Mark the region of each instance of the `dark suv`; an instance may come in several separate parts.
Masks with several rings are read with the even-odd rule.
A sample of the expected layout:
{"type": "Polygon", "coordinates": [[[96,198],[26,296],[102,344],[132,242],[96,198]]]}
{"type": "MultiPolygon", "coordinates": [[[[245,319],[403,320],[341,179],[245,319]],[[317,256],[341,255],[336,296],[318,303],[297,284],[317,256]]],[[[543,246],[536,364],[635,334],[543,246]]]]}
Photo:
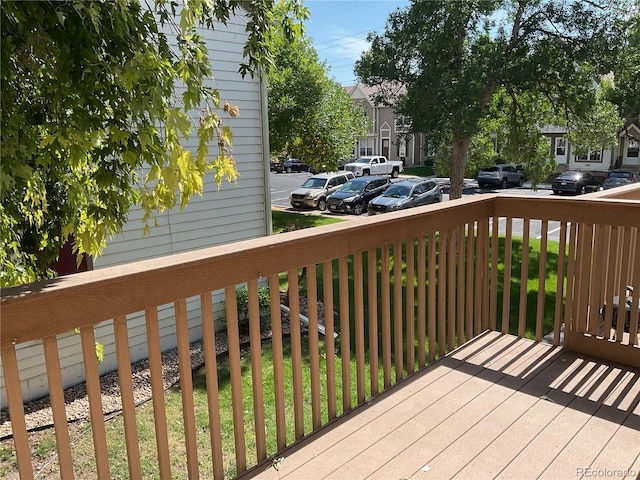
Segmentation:
{"type": "Polygon", "coordinates": [[[336,191],[328,196],[326,201],[327,209],[331,212],[340,212],[361,215],[367,208],[369,201],[380,195],[391,182],[388,177],[361,177],[350,180],[336,191]]]}
{"type": "Polygon", "coordinates": [[[510,185],[522,186],[524,181],[524,174],[511,164],[500,164],[495,166],[483,168],[478,172],[477,179],[478,185],[481,189],[487,186],[492,186],[506,188],[510,185]]]}
{"type": "Polygon", "coordinates": [[[381,195],[371,200],[368,207],[368,214],[372,215],[400,210],[434,203],[438,203],[442,201],[442,188],[435,180],[418,177],[414,177],[405,179],[401,181],[390,184],[381,195]]]}
{"type": "Polygon", "coordinates": [[[279,163],[275,170],[279,173],[286,172],[286,173],[297,172],[306,172],[310,171],[310,166],[298,159],[293,158],[289,158],[279,163]]]}
{"type": "Polygon", "coordinates": [[[617,169],[609,172],[607,177],[603,185],[603,189],[608,189],[629,184],[631,183],[635,183],[640,181],[640,176],[635,171],[629,170],[625,170],[617,169]]]}

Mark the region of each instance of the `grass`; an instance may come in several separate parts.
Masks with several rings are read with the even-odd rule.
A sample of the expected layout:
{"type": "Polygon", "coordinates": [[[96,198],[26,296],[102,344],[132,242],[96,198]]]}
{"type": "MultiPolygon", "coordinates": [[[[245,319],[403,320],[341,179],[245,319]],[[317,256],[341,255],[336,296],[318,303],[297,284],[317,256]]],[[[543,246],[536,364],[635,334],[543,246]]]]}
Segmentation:
{"type": "MultiPolygon", "coordinates": [[[[540,240],[530,238],[527,256],[529,262],[526,289],[526,315],[525,338],[535,339],[535,329],[538,288],[539,254],[540,240]]],[[[543,334],[552,332],[555,313],[555,301],[557,285],[558,251],[559,246],[558,242],[548,241],[545,275],[545,296],[543,320],[543,334]]],[[[521,282],[521,272],[523,255],[521,238],[512,238],[512,264],[508,288],[510,299],[509,333],[517,335],[521,282]]],[[[503,296],[505,290],[504,279],[504,262],[500,261],[498,265],[497,326],[501,327],[503,296]]],[[[367,275],[368,255],[363,255],[363,266],[364,314],[368,318],[368,283],[369,279],[367,275]]],[[[406,297],[407,281],[405,272],[406,246],[401,253],[402,267],[402,301],[404,306],[406,297]]],[[[322,275],[322,266],[318,266],[316,273],[318,298],[322,298],[324,279],[322,275]]],[[[333,292],[339,292],[340,280],[338,274],[337,261],[334,261],[333,276],[333,292]]],[[[348,257],[349,291],[353,292],[353,256],[348,257]]],[[[351,332],[355,329],[353,314],[355,310],[354,296],[350,295],[348,299],[351,316],[351,332]]],[[[380,251],[377,251],[377,292],[380,293],[380,278],[381,272],[380,251]]],[[[505,250],[505,237],[499,237],[498,257],[504,260],[505,250]]],[[[390,290],[392,294],[390,301],[390,311],[393,312],[395,299],[393,295],[395,279],[390,275],[390,290]]],[[[306,274],[300,274],[300,295],[306,295],[306,274]]],[[[393,273],[395,257],[391,249],[391,258],[389,264],[390,271],[393,273]]],[[[340,299],[337,293],[334,297],[335,309],[340,310],[340,299]]],[[[378,294],[376,311],[381,312],[382,304],[378,294]]],[[[281,280],[281,287],[287,288],[287,280],[285,276],[281,280]]],[[[368,336],[368,325],[365,325],[365,336],[368,336]]],[[[412,285],[417,288],[417,278],[412,285]]],[[[414,271],[417,271],[417,257],[414,271]]],[[[438,274],[436,265],[436,279],[438,274]]],[[[405,332],[406,325],[402,325],[405,332]]]]}
{"type": "Polygon", "coordinates": [[[305,213],[295,213],[272,210],[273,233],[275,234],[302,229],[342,222],[343,219],[305,213]]]}
{"type": "Polygon", "coordinates": [[[424,177],[431,176],[435,174],[435,170],[433,166],[413,166],[409,167],[405,167],[402,174],[405,175],[421,176],[424,177]]]}
{"type": "MultiPolygon", "coordinates": [[[[228,356],[220,356],[218,360],[218,380],[225,478],[236,476],[232,403],[228,356]]],[[[201,478],[213,478],[213,469],[209,431],[209,416],[207,408],[206,372],[204,368],[193,373],[195,416],[197,436],[199,472],[201,478]]],[[[165,396],[172,478],[182,479],[188,477],[182,415],[182,400],[179,390],[169,390],[165,396]]],[[[136,408],[136,419],[142,468],[144,478],[159,478],[152,402],[146,402],[136,408]]],[[[241,355],[244,436],[246,440],[247,462],[249,466],[257,463],[252,389],[251,362],[249,350],[244,348],[241,355]]],[[[277,452],[274,400],[273,353],[270,343],[265,343],[262,349],[263,381],[266,427],[267,454],[272,455],[277,452]]],[[[119,415],[107,421],[106,427],[111,478],[129,478],[123,420],[119,415]]],[[[82,430],[72,437],[72,451],[77,478],[93,478],[95,474],[92,440],[89,424],[83,424],[82,430]]],[[[286,430],[287,445],[294,442],[293,374],[290,338],[283,341],[286,430]]],[[[301,343],[304,416],[304,435],[311,432],[310,352],[308,339],[303,337],[301,343]]],[[[342,414],[342,386],[341,379],[342,363],[340,357],[335,355],[337,406],[338,415],[342,414]]],[[[319,343],[320,355],[320,375],[322,399],[326,394],[326,353],[322,339],[319,343]]],[[[350,364],[352,404],[356,401],[356,376],[355,363],[350,364]]],[[[54,434],[52,429],[39,439],[40,443],[48,450],[54,442],[54,434]]],[[[321,405],[322,424],[328,421],[327,405],[324,401],[321,405]]],[[[12,457],[12,450],[3,446],[3,460],[12,457]]],[[[6,475],[11,469],[1,469],[6,475]]]]}

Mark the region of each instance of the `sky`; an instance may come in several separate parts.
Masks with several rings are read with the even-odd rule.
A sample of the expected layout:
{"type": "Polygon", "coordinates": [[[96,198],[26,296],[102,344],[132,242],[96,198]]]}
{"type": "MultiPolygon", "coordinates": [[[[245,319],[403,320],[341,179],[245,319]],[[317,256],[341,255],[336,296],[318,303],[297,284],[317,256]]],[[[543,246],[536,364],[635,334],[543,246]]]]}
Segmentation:
{"type": "Polygon", "coordinates": [[[382,35],[389,14],[399,8],[403,8],[409,5],[409,0],[305,0],[304,5],[309,9],[311,17],[305,23],[307,36],[312,38],[314,46],[318,53],[320,61],[325,61],[330,70],[328,74],[343,86],[356,84],[356,78],[353,69],[355,62],[359,59],[362,52],[368,49],[367,34],[373,30],[382,35]]]}

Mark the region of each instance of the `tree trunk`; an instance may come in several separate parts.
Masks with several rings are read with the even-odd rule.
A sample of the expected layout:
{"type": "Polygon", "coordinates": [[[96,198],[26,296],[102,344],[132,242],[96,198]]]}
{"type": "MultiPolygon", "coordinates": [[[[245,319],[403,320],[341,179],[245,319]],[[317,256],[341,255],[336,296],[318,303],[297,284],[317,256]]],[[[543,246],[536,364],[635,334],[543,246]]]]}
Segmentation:
{"type": "Polygon", "coordinates": [[[452,166],[450,179],[449,200],[457,199],[462,197],[462,192],[465,168],[466,164],[466,153],[471,140],[470,138],[465,138],[458,134],[454,133],[452,144],[452,166]]]}

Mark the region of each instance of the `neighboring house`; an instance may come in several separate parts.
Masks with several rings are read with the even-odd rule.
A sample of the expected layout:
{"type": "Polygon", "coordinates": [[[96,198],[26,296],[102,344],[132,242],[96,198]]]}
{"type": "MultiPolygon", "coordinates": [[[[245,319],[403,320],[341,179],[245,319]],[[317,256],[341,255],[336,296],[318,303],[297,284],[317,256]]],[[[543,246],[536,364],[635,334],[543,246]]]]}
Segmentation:
{"type": "MultiPolygon", "coordinates": [[[[215,81],[210,82],[220,91],[221,104],[227,101],[240,107],[240,116],[233,118],[221,114],[225,123],[231,126],[233,133],[233,154],[240,176],[236,184],[223,183],[219,190],[210,171],[206,176],[203,197],[194,196],[188,206],[181,211],[178,207],[157,216],[158,227],[152,227],[150,236],[143,237],[142,210],[134,207],[122,232],[109,241],[102,255],[88,263],[88,268],[98,269],[135,261],[151,259],[166,255],[269,235],[271,231],[268,140],[266,85],[259,76],[242,78],[237,70],[243,59],[243,50],[247,37],[245,30],[246,20],[238,15],[225,26],[220,24],[215,30],[201,30],[202,35],[207,39],[215,81]]],[[[48,392],[42,344],[36,341],[21,348],[17,352],[22,378],[22,391],[25,401],[45,396],[48,392]]],[[[58,339],[64,387],[82,382],[84,378],[79,335],[72,334],[58,339]]],[[[117,369],[112,322],[107,321],[96,328],[96,340],[104,345],[105,360],[100,366],[100,374],[117,369]]],[[[137,327],[130,330],[130,351],[133,362],[147,357],[146,333],[142,311],[136,318],[129,317],[130,326],[137,323],[137,327]]],[[[159,308],[161,342],[163,351],[174,348],[176,343],[172,304],[159,308]]],[[[199,318],[199,298],[188,303],[189,320],[199,318]]],[[[220,318],[222,296],[215,296],[214,317],[220,318]]],[[[200,328],[192,328],[190,332],[191,342],[201,338],[200,328]]],[[[0,372],[0,392],[4,392],[4,375],[0,372]]],[[[6,407],[6,398],[0,394],[0,408],[6,407]]],[[[189,141],[189,146],[197,147],[195,134],[189,141]]],[[[211,158],[218,153],[215,144],[211,149],[211,158]]]]}
{"type": "Polygon", "coordinates": [[[618,137],[619,139],[618,148],[616,152],[615,162],[613,166],[616,168],[628,168],[640,172],[640,128],[637,123],[630,122],[623,128],[618,137]]]}
{"type": "Polygon", "coordinates": [[[423,145],[423,139],[421,135],[412,134],[406,135],[411,125],[410,121],[407,117],[396,115],[392,107],[376,104],[373,98],[377,88],[361,84],[344,87],[356,105],[362,106],[366,115],[370,122],[370,128],[366,135],[357,139],[354,148],[353,157],[368,155],[382,155],[391,160],[402,161],[408,166],[415,166],[422,165],[424,160],[423,145]]]}
{"type": "MultiPolygon", "coordinates": [[[[388,159],[404,161],[407,166],[423,165],[425,160],[423,135],[419,134],[404,135],[410,128],[410,119],[396,114],[392,107],[376,104],[373,97],[378,88],[360,84],[344,87],[356,105],[361,105],[370,123],[370,128],[366,135],[357,139],[354,148],[353,157],[367,155],[385,155],[388,159]]],[[[614,168],[628,168],[640,172],[640,127],[635,123],[629,123],[619,134],[619,142],[615,148],[590,151],[585,155],[577,155],[566,137],[567,128],[549,125],[542,128],[542,133],[548,137],[550,152],[557,162],[559,171],[572,170],[598,171],[605,172],[614,168]]]]}
{"type": "Polygon", "coordinates": [[[640,171],[640,128],[634,123],[630,123],[619,133],[617,146],[612,149],[606,149],[590,151],[585,155],[576,155],[574,149],[566,137],[567,129],[555,126],[547,126],[542,129],[542,133],[548,137],[552,156],[557,160],[559,170],[575,170],[600,171],[605,172],[613,168],[625,168],[640,171]]]}

